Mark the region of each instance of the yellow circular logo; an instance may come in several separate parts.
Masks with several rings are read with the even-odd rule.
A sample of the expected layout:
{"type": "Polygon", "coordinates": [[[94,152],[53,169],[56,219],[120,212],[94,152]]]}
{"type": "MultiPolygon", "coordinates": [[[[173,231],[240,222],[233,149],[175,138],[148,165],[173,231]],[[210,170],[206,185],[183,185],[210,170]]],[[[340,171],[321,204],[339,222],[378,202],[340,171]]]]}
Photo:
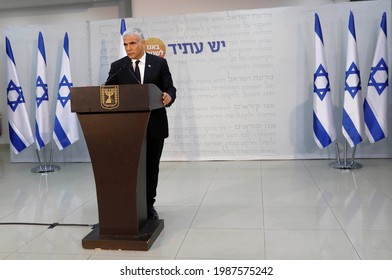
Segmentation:
{"type": "Polygon", "coordinates": [[[149,38],[145,41],[146,43],[146,52],[147,52],[154,55],[159,56],[163,58],[165,56],[166,52],[166,47],[162,40],[161,40],[157,38],[149,38]]]}

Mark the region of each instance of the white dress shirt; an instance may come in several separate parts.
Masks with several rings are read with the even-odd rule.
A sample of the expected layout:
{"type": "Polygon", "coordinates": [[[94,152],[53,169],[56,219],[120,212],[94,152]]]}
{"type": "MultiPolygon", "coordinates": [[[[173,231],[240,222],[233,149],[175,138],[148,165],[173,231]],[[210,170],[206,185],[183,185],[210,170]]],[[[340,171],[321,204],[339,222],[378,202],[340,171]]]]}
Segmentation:
{"type": "Polygon", "coordinates": [[[139,67],[141,79],[140,83],[143,84],[144,78],[144,74],[146,62],[146,54],[144,53],[142,57],[140,59],[132,59],[132,64],[133,70],[135,70],[136,62],[138,60],[140,61],[138,65],[139,67]]]}

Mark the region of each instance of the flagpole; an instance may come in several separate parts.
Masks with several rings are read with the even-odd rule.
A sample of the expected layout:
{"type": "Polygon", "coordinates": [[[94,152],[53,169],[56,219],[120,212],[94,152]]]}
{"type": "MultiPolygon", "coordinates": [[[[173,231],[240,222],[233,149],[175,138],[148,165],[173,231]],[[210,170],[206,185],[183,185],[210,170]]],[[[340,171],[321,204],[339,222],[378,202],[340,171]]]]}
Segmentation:
{"type": "MultiPolygon", "coordinates": [[[[52,154],[53,140],[51,143],[50,157],[50,161],[48,163],[45,156],[45,161],[43,165],[41,160],[38,149],[36,149],[37,156],[39,164],[39,166],[37,166],[31,169],[31,172],[34,173],[48,173],[56,171],[61,169],[59,166],[55,165],[52,164],[52,154]]],[[[44,153],[45,155],[46,153],[46,147],[47,146],[43,147],[44,153]]]]}
{"type": "Polygon", "coordinates": [[[337,164],[341,165],[339,164],[341,164],[340,159],[339,146],[337,141],[335,144],[336,150],[336,152],[337,164]]]}
{"type": "Polygon", "coordinates": [[[353,148],[351,160],[351,165],[355,164],[354,163],[355,156],[356,150],[356,146],[353,147],[353,148]]]}
{"type": "Polygon", "coordinates": [[[355,161],[356,147],[358,146],[356,145],[353,147],[352,154],[350,168],[351,169],[358,169],[362,168],[362,164],[358,162],[355,161]]]}
{"type": "Polygon", "coordinates": [[[53,165],[53,142],[52,140],[50,149],[49,164],[49,169],[54,171],[62,169],[59,167],[61,166],[55,165],[53,165]]]}
{"type": "Polygon", "coordinates": [[[55,170],[53,171],[58,170],[62,169],[59,167],[61,166],[51,164],[53,163],[53,140],[51,143],[50,153],[49,162],[49,168],[55,170]]]}
{"type": "Polygon", "coordinates": [[[42,169],[42,163],[40,158],[39,151],[38,149],[35,149],[39,166],[37,166],[31,169],[31,172],[36,173],[41,173],[42,169]]]}
{"type": "Polygon", "coordinates": [[[51,147],[49,157],[49,165],[51,168],[52,164],[52,156],[53,144],[53,140],[51,143],[51,147]]]}
{"type": "Polygon", "coordinates": [[[358,169],[362,168],[362,164],[355,162],[356,145],[353,147],[351,160],[349,165],[348,162],[348,154],[347,141],[345,141],[344,146],[344,153],[343,164],[340,160],[339,149],[338,143],[336,143],[336,151],[337,157],[336,161],[331,163],[330,166],[331,167],[335,169],[343,169],[345,170],[358,169]]]}
{"type": "Polygon", "coordinates": [[[362,90],[361,83],[357,47],[354,17],[352,10],[350,13],[348,25],[347,50],[345,80],[345,84],[343,96],[342,132],[345,139],[344,146],[344,154],[343,163],[339,160],[335,163],[331,165],[333,168],[342,169],[356,169],[362,167],[362,165],[354,161],[356,145],[362,142],[363,122],[362,90]],[[348,143],[353,150],[351,161],[348,158],[348,143]]]}
{"type": "Polygon", "coordinates": [[[342,163],[341,165],[340,154],[339,148],[339,144],[336,140],[335,147],[336,157],[336,161],[331,162],[329,165],[331,167],[335,169],[341,169],[342,163]]]}
{"type": "Polygon", "coordinates": [[[47,153],[47,146],[50,141],[50,120],[50,108],[49,101],[48,86],[46,82],[46,56],[44,40],[43,34],[39,31],[38,38],[37,69],[36,90],[36,140],[37,146],[36,150],[39,166],[31,169],[32,173],[43,173],[52,172],[60,168],[53,168],[51,164],[48,166],[47,153]]]}
{"type": "Polygon", "coordinates": [[[45,164],[46,166],[48,162],[47,160],[47,156],[46,149],[43,149],[43,156],[45,164]]]}

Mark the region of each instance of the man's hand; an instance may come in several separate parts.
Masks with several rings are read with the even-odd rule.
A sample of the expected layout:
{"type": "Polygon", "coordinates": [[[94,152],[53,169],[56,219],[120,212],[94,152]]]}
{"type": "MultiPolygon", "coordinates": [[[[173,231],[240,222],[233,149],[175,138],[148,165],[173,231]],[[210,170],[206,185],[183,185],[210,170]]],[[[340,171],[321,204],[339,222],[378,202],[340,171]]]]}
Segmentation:
{"type": "Polygon", "coordinates": [[[171,97],[168,93],[164,92],[163,93],[162,97],[163,105],[166,106],[171,103],[172,98],[171,97]]]}

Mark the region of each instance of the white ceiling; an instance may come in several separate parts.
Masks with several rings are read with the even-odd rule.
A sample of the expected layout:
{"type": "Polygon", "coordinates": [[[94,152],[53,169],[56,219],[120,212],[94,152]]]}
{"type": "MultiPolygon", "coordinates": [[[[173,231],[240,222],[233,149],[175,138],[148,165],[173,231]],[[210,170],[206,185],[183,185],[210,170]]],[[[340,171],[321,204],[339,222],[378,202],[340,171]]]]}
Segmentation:
{"type": "Polygon", "coordinates": [[[36,8],[46,6],[54,6],[63,5],[80,4],[92,3],[103,2],[113,2],[113,0],[112,1],[108,0],[0,0],[0,10],[12,9],[29,8],[36,8]]]}

